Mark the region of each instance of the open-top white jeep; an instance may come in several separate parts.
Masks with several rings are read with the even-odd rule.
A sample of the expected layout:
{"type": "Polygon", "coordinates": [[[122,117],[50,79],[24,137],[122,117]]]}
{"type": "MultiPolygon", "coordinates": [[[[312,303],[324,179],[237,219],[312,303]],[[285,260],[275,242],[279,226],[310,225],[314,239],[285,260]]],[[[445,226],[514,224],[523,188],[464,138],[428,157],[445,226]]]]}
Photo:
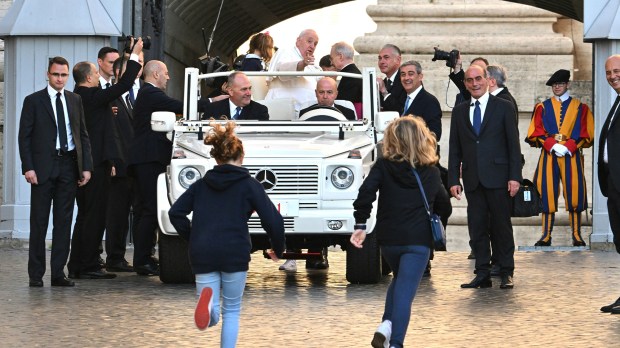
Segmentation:
{"type": "MultiPolygon", "coordinates": [[[[377,144],[386,125],[398,115],[393,112],[380,112],[375,69],[365,69],[362,75],[330,72],[303,73],[304,76],[340,75],[363,79],[363,117],[354,121],[347,120],[333,110],[320,108],[311,112],[334,120],[320,121],[300,120],[294,111],[293,100],[286,99],[259,101],[269,107],[270,121],[238,121],[237,135],[243,140],[245,155],[243,164],[262,185],[284,218],[287,248],[299,249],[316,248],[339,245],[346,253],[346,279],[352,283],[377,283],[382,276],[382,260],[374,234],[370,233],[361,250],[350,245],[349,238],[354,230],[353,205],[359,188],[378,155],[377,144]]],[[[168,211],[172,203],[194,182],[201,179],[216,163],[209,155],[211,147],[203,143],[204,135],[209,129],[209,121],[201,121],[196,108],[200,80],[229,74],[230,72],[200,75],[198,69],[188,68],[185,75],[184,114],[182,120],[176,120],[175,115],[168,113],[153,113],[152,128],[156,131],[170,132],[173,148],[171,163],[167,171],[159,177],[157,185],[158,203],[160,278],[165,283],[192,282],[194,278],[188,261],[187,244],[177,234],[168,218],[168,211]]],[[[257,217],[251,217],[248,223],[253,251],[269,249],[269,243],[257,217]]],[[[247,76],[300,75],[294,72],[278,73],[248,73],[247,76]]],[[[375,219],[374,213],[367,222],[367,231],[373,231],[375,219]]],[[[298,255],[294,258],[304,258],[304,255],[298,255]]]]}

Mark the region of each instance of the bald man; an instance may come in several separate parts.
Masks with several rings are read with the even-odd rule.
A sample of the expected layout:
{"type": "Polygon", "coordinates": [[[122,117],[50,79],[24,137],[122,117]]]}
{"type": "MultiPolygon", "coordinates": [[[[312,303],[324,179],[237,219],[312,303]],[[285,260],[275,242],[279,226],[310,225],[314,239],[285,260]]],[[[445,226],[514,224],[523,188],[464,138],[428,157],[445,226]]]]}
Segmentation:
{"type": "MultiPolygon", "coordinates": [[[[607,203],[609,217],[611,229],[614,236],[614,242],[617,252],[620,253],[620,125],[618,125],[620,97],[620,55],[613,55],[607,58],[605,65],[606,77],[609,84],[617,95],[614,103],[602,127],[599,139],[598,168],[599,183],[602,194],[608,198],[607,203]]],[[[601,308],[601,312],[609,312],[613,314],[620,314],[620,297],[613,303],[601,308]]]]}
{"type": "Polygon", "coordinates": [[[324,77],[319,80],[316,87],[315,91],[317,102],[317,104],[312,105],[300,111],[300,117],[305,113],[318,107],[322,106],[329,107],[333,107],[337,109],[349,120],[355,120],[355,114],[352,109],[333,103],[337,98],[338,94],[338,90],[337,85],[335,80],[329,77],[324,77]]]}
{"type": "MultiPolygon", "coordinates": [[[[152,254],[156,239],[155,232],[158,225],[156,213],[157,206],[156,185],[159,174],[164,172],[169,163],[172,150],[172,142],[166,137],[166,133],[156,132],[151,129],[151,114],[156,111],[169,111],[181,115],[183,111],[183,102],[168,96],[164,93],[169,79],[168,69],[162,61],[152,60],[145,65],[143,72],[145,82],[140,90],[135,102],[133,123],[134,135],[131,148],[129,161],[138,190],[141,209],[139,222],[134,233],[134,270],[140,275],[159,275],[158,263],[152,254]]],[[[203,110],[209,103],[207,99],[198,101],[198,110],[203,110]]]]}

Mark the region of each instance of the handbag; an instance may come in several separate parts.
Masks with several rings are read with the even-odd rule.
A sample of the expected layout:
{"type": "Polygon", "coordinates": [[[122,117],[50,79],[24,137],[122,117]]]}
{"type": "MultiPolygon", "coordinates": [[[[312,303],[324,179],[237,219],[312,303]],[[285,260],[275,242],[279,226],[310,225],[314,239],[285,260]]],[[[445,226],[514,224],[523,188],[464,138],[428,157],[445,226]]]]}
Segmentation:
{"type": "Polygon", "coordinates": [[[516,195],[512,199],[512,204],[511,217],[525,217],[538,216],[541,212],[541,199],[536,187],[530,180],[524,179],[516,195]]]}
{"type": "Polygon", "coordinates": [[[415,175],[425,206],[429,218],[433,239],[433,243],[435,251],[446,251],[446,234],[445,229],[442,223],[439,215],[435,213],[431,213],[424,189],[418,174],[416,170],[412,167],[413,174],[415,175]]]}

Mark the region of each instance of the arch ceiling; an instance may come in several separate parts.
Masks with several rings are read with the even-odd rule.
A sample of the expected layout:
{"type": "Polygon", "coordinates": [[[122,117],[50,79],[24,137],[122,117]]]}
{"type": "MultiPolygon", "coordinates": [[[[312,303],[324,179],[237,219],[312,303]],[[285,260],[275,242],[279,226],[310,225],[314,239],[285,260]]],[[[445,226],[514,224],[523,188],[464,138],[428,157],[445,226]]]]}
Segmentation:
{"type": "MultiPolygon", "coordinates": [[[[251,0],[224,0],[224,4],[214,37],[211,49],[219,54],[230,55],[251,35],[275,24],[302,13],[333,5],[347,2],[353,0],[251,0]]],[[[221,2],[217,0],[200,1],[194,0],[167,0],[167,11],[172,11],[191,28],[204,28],[208,39],[213,28],[221,2]]],[[[537,7],[554,12],[579,21],[583,22],[583,0],[503,0],[537,7]]]]}

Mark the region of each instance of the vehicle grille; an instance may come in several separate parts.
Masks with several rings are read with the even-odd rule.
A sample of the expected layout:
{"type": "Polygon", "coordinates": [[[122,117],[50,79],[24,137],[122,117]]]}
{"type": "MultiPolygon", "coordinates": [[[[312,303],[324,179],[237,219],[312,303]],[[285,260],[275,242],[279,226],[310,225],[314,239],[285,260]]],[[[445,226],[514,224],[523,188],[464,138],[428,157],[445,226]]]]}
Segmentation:
{"type": "MultiPolygon", "coordinates": [[[[248,222],[248,226],[249,230],[251,233],[260,232],[264,232],[263,228],[261,226],[260,219],[256,217],[252,217],[248,222]]],[[[294,218],[292,217],[283,217],[284,222],[285,232],[293,232],[294,230],[294,218]]]]}
{"type": "Polygon", "coordinates": [[[270,195],[313,195],[318,194],[319,168],[315,165],[248,165],[244,166],[250,171],[250,173],[254,178],[258,172],[264,170],[270,170],[275,174],[276,180],[274,187],[266,190],[270,195]]]}

